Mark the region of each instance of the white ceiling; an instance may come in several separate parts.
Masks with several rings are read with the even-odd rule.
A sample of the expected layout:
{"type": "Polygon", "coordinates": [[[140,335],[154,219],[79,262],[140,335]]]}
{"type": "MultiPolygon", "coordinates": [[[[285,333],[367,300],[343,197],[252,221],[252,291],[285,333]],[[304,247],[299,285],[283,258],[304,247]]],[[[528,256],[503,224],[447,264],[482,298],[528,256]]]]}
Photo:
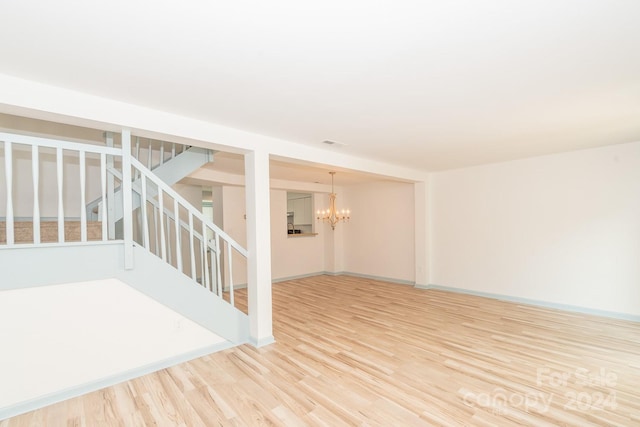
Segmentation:
{"type": "Polygon", "coordinates": [[[0,73],[16,76],[316,146],[326,139],[346,144],[330,149],[426,170],[437,170],[596,146],[640,140],[640,0],[424,1],[203,1],[43,1],[3,1],[0,31],[0,73]]]}

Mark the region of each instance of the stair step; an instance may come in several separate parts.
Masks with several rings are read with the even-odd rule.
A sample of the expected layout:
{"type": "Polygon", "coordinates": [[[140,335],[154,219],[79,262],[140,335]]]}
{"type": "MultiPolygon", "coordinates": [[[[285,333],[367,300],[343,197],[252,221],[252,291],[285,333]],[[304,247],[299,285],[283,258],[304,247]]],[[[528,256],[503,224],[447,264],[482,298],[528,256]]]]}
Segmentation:
{"type": "MultiPolygon", "coordinates": [[[[15,243],[33,243],[33,221],[16,221],[14,224],[14,235],[15,243]]],[[[58,225],[57,221],[44,221],[40,223],[41,243],[53,243],[58,242],[58,225]]],[[[80,221],[65,221],[64,229],[65,242],[81,242],[81,230],[80,221]]],[[[101,221],[87,221],[87,241],[97,241],[102,240],[102,225],[101,221]]],[[[0,244],[6,244],[6,223],[2,221],[0,224],[0,244]]]]}

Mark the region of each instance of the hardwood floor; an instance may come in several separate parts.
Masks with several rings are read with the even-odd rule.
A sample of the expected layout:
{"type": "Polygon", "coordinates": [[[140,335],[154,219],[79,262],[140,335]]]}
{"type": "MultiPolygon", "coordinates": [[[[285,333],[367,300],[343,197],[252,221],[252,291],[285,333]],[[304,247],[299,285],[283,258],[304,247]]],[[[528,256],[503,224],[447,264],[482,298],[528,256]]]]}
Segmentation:
{"type": "MultiPolygon", "coordinates": [[[[29,426],[100,426],[175,425],[198,426],[229,425],[374,425],[387,426],[410,425],[514,425],[640,426],[640,324],[636,323],[522,305],[477,297],[344,276],[319,276],[273,285],[275,344],[259,349],[246,345],[218,353],[1,422],[0,427],[29,426]]],[[[241,290],[236,295],[238,302],[247,300],[241,290]]]]}

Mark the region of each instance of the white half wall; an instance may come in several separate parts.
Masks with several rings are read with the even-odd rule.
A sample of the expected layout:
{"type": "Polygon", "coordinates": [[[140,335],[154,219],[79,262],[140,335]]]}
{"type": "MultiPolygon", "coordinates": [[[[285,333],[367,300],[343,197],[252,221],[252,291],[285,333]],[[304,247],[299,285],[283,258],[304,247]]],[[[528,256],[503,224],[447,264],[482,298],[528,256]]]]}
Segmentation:
{"type": "Polygon", "coordinates": [[[640,142],[436,173],[432,175],[431,284],[473,291],[575,306],[589,309],[636,315],[640,313],[640,142]]]}

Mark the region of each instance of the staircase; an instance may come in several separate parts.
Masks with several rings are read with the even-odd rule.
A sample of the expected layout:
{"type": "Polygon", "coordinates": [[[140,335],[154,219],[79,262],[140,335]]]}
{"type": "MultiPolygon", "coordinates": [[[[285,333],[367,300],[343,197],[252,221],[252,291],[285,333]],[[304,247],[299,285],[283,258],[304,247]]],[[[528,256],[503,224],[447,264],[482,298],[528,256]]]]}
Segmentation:
{"type": "MultiPolygon", "coordinates": [[[[176,271],[193,286],[207,290],[211,298],[233,305],[233,262],[243,262],[247,255],[246,250],[172,189],[171,185],[213,159],[212,154],[204,149],[128,136],[119,144],[115,144],[113,135],[107,132],[104,146],[4,133],[0,133],[4,170],[5,186],[0,185],[0,194],[5,202],[5,218],[0,207],[0,254],[6,260],[11,250],[20,249],[21,257],[34,256],[35,252],[62,251],[61,247],[81,245],[83,252],[88,252],[99,246],[115,244],[123,247],[123,275],[133,276],[146,257],[152,256],[161,261],[160,271],[176,271]],[[25,219],[25,204],[33,215],[25,219]],[[44,211],[58,214],[54,217],[44,217],[44,211]],[[66,211],[80,216],[65,216],[66,211]],[[224,274],[228,287],[222,284],[224,274]],[[92,195],[90,203],[85,201],[92,195]]],[[[43,285],[43,277],[29,277],[34,268],[18,273],[13,281],[3,281],[0,290],[18,286],[43,285]]],[[[69,261],[61,260],[54,265],[47,265],[51,284],[64,282],[65,273],[79,267],[65,268],[69,261]]],[[[229,334],[225,325],[204,325],[234,342],[242,342],[246,339],[239,331],[244,331],[246,324],[229,334]]],[[[146,290],[155,299],[166,299],[146,290]]],[[[7,276],[12,268],[6,267],[7,276]]]]}
{"type": "MultiPolygon", "coordinates": [[[[173,185],[199,168],[214,160],[212,151],[198,147],[188,146],[148,139],[135,138],[135,145],[131,151],[132,156],[147,168],[153,172],[155,176],[170,186],[173,185]]],[[[116,222],[122,220],[123,213],[120,193],[123,189],[119,187],[115,189],[113,210],[114,210],[111,220],[116,222]]],[[[103,197],[98,197],[87,205],[87,217],[92,220],[99,220],[101,207],[103,201],[103,197]]],[[[114,147],[113,135],[106,132],[107,146],[114,147]]],[[[140,187],[140,175],[135,173],[133,185],[136,189],[140,187]]],[[[110,161],[106,167],[111,170],[117,178],[122,179],[110,161]]],[[[133,209],[140,207],[140,198],[133,198],[133,209]]],[[[150,188],[149,196],[155,197],[154,189],[150,188]]]]}
{"type": "MultiPolygon", "coordinates": [[[[121,145],[95,145],[0,132],[0,264],[2,272],[0,291],[104,279],[117,279],[227,340],[229,347],[249,342],[249,317],[235,306],[233,275],[234,263],[246,266],[247,251],[176,192],[171,185],[213,158],[207,150],[163,143],[145,146],[136,137],[132,148],[130,134],[123,132],[121,145]]],[[[9,414],[25,410],[19,408],[9,414]]]]}

